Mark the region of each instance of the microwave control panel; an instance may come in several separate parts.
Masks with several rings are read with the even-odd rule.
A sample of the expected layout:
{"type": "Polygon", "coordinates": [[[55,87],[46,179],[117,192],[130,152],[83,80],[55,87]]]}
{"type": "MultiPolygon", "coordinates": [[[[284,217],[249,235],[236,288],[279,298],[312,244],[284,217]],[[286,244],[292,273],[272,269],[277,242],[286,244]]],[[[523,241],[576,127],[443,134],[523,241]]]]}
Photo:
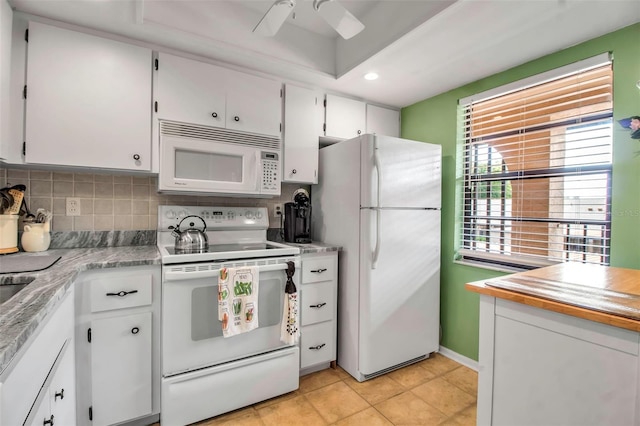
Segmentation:
{"type": "Polygon", "coordinates": [[[281,181],[280,176],[280,171],[279,154],[272,152],[262,152],[261,161],[262,176],[261,193],[280,195],[280,185],[281,181]]]}

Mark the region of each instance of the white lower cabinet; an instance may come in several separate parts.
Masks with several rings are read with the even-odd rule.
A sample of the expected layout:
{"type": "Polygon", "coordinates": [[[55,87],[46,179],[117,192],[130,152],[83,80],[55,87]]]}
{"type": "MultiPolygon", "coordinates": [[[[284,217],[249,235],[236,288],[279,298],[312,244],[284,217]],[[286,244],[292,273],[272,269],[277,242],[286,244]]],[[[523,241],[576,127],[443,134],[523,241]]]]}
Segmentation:
{"type": "Polygon", "coordinates": [[[540,425],[544,424],[581,425],[637,425],[640,421],[638,410],[640,399],[639,367],[640,363],[640,335],[636,332],[491,297],[482,295],[480,309],[480,340],[477,425],[540,425]]]}
{"type": "Polygon", "coordinates": [[[50,373],[51,379],[46,381],[38,399],[40,404],[32,409],[26,422],[27,425],[39,426],[68,425],[74,425],[76,421],[75,402],[75,361],[73,345],[71,340],[68,340],[59,355],[50,373]]]}
{"type": "Polygon", "coordinates": [[[91,322],[92,343],[91,348],[92,402],[93,426],[109,425],[152,414],[152,316],[151,312],[137,314],[99,319],[91,322]]]}
{"type": "Polygon", "coordinates": [[[77,294],[76,303],[78,313],[76,326],[78,374],[77,386],[84,391],[78,395],[78,424],[90,424],[94,426],[112,425],[158,415],[160,407],[160,366],[159,359],[160,295],[160,268],[156,266],[145,266],[86,272],[81,276],[76,285],[77,294]]]}
{"type": "Polygon", "coordinates": [[[75,425],[75,384],[73,322],[74,315],[73,290],[68,290],[59,306],[42,321],[39,327],[23,346],[0,376],[0,426],[24,425],[75,425]]]}
{"type": "Polygon", "coordinates": [[[300,349],[301,359],[301,374],[305,374],[328,367],[336,358],[337,318],[337,260],[338,252],[302,254],[302,279],[300,291],[301,296],[300,303],[301,327],[300,349]]]}

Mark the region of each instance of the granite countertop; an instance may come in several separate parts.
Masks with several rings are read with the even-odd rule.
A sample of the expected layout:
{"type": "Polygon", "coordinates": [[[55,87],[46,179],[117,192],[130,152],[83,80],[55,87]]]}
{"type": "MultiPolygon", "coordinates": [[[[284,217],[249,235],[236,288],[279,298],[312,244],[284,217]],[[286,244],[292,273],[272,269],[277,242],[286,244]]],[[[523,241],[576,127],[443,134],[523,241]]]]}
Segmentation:
{"type": "Polygon", "coordinates": [[[305,254],[327,252],[336,251],[340,251],[341,247],[333,245],[320,242],[312,241],[311,243],[303,244],[293,243],[278,241],[291,246],[298,247],[300,250],[300,254],[305,254]]]}
{"type": "Polygon", "coordinates": [[[127,246],[96,248],[53,249],[39,253],[17,253],[9,256],[37,256],[43,253],[50,255],[61,256],[60,260],[44,271],[0,275],[0,285],[25,282],[34,279],[29,284],[12,298],[0,306],[0,374],[5,369],[11,360],[49,312],[55,309],[57,305],[81,271],[132,266],[160,264],[160,257],[156,245],[144,245],[142,246],[127,246]]]}
{"type": "Polygon", "coordinates": [[[618,327],[640,332],[640,270],[568,262],[535,270],[513,274],[497,278],[467,283],[465,288],[470,291],[594,321],[618,327]]]}

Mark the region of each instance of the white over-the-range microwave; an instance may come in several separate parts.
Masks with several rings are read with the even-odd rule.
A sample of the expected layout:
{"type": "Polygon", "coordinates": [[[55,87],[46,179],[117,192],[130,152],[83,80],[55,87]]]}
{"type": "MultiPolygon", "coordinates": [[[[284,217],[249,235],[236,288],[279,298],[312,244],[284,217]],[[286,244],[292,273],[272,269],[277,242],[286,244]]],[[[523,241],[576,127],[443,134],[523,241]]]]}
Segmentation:
{"type": "Polygon", "coordinates": [[[226,129],[162,120],[160,124],[160,147],[158,188],[160,192],[175,192],[198,195],[212,194],[229,196],[266,197],[279,196],[281,192],[281,141],[278,137],[246,133],[226,129]]]}

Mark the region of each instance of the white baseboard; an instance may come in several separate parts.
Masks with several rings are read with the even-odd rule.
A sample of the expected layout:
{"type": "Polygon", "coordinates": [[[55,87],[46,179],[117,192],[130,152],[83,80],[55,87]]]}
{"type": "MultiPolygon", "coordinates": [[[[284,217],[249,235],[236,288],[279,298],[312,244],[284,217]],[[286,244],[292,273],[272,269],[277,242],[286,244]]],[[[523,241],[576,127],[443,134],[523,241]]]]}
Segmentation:
{"type": "Polygon", "coordinates": [[[476,361],[464,356],[445,347],[440,346],[438,352],[442,355],[459,363],[475,371],[479,371],[479,363],[476,361]]]}

